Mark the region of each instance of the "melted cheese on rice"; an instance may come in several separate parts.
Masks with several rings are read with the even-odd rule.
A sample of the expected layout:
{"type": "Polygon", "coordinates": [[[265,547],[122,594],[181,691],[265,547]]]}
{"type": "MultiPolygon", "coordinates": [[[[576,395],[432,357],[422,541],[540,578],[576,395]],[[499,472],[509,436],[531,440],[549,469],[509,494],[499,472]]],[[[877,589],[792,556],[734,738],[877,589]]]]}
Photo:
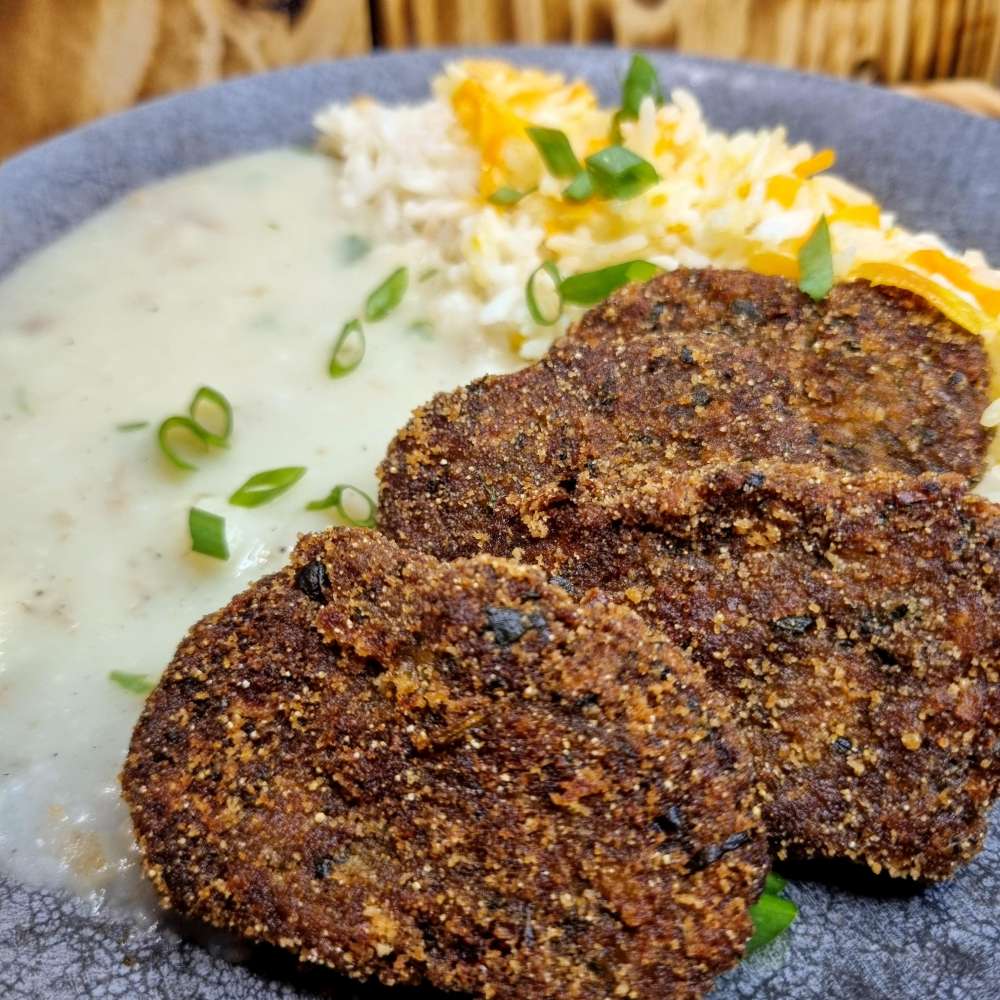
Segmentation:
{"type": "Polygon", "coordinates": [[[906,230],[872,196],[829,171],[836,163],[835,151],[789,141],[784,128],[726,134],[709,128],[693,95],[679,89],[659,108],[647,96],[636,121],[620,123],[623,143],[655,166],[661,180],[631,200],[571,202],[562,197],[567,181],[549,175],[524,129],[531,124],[563,130],[580,160],[608,145],[614,110],[602,108],[587,83],[493,61],[466,61],[450,65],[434,84],[432,101],[416,106],[388,107],[364,100],[328,108],[316,118],[322,149],[339,159],[342,197],[394,239],[426,239],[429,254],[448,272],[451,287],[462,292],[458,323],[474,315],[480,324],[509,336],[515,349],[526,359],[537,358],[581,311],[568,307],[554,327],[538,326],[529,314],[524,297],[524,282],[543,260],[553,260],[563,275],[594,270],[640,256],[668,269],[679,266],[742,267],[798,279],[798,252],[822,214],[829,220],[836,280],[859,278],[909,289],[921,295],[960,325],[984,336],[996,369],[1000,368],[1000,276],[976,250],[957,254],[934,235],[906,230]],[[503,186],[531,193],[507,208],[489,204],[488,197],[503,186]]]}

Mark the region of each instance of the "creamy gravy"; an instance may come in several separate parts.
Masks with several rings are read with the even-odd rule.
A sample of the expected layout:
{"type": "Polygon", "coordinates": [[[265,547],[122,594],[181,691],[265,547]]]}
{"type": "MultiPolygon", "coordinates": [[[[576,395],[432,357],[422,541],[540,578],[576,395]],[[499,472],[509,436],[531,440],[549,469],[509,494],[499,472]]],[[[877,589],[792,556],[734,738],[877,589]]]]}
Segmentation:
{"type": "Polygon", "coordinates": [[[35,256],[0,284],[0,464],[6,478],[0,534],[0,870],[23,881],[65,887],[143,908],[147,900],[116,778],[142,699],[109,681],[112,669],[158,676],[188,626],[256,578],[282,565],[298,533],[336,523],[334,514],[303,510],[337,483],[351,483],[375,495],[374,470],[389,440],[419,402],[488,371],[511,371],[518,363],[503,345],[491,344],[471,326],[462,338],[437,335],[422,322],[434,309],[434,279],[418,282],[423,263],[412,248],[375,245],[363,258],[346,263],[345,238],[359,231],[339,221],[328,159],[294,151],[276,151],[227,161],[134,193],[35,256]],[[154,442],[156,425],[167,415],[184,412],[196,387],[213,385],[234,404],[235,426],[231,448],[195,456],[198,471],[184,473],[167,464],[154,442]],[[379,324],[367,325],[367,355],[358,370],[338,381],[326,375],[331,349],[343,322],[360,312],[367,294],[400,264],[410,268],[410,287],[400,307],[379,324]],[[288,465],[308,466],[306,477],[283,497],[253,510],[227,505],[227,496],[254,472],[288,465]],[[225,563],[190,553],[186,513],[193,504],[226,516],[231,556],[225,563]],[[119,432],[116,424],[149,420],[141,431],[119,432]]]}

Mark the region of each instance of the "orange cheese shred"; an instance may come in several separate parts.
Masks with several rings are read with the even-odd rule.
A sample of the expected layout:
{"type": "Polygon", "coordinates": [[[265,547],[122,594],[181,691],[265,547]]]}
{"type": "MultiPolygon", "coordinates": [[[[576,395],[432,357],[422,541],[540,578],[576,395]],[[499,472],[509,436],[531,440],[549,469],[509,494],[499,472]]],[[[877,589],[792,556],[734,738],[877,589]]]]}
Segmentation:
{"type": "Polygon", "coordinates": [[[842,222],[854,225],[878,228],[881,222],[881,213],[878,205],[871,203],[852,204],[840,203],[829,215],[827,220],[831,223],[842,222]]]}
{"type": "Polygon", "coordinates": [[[793,281],[799,281],[799,266],[797,258],[768,251],[760,251],[751,254],[748,259],[748,268],[760,274],[780,276],[793,281]]]}
{"type": "Polygon", "coordinates": [[[471,140],[481,150],[482,170],[480,189],[484,196],[497,188],[503,181],[501,170],[503,146],[509,138],[522,134],[524,123],[496,98],[477,80],[468,79],[456,88],[451,99],[456,118],[469,135],[471,140]]]}
{"type": "Polygon", "coordinates": [[[767,198],[776,201],[786,209],[792,206],[802,186],[803,182],[800,178],[784,174],[771,176],[766,183],[765,193],[767,198]]]}
{"type": "Polygon", "coordinates": [[[795,175],[802,179],[806,179],[835,165],[836,161],[836,154],[833,149],[827,148],[818,152],[795,166],[794,171],[795,175]]]}
{"type": "Polygon", "coordinates": [[[948,279],[951,283],[974,296],[984,309],[996,317],[1000,317],[1000,288],[987,286],[974,279],[969,268],[963,263],[936,249],[922,249],[911,254],[908,260],[922,269],[931,273],[938,273],[948,279]]]}
{"type": "Polygon", "coordinates": [[[928,277],[904,266],[889,262],[870,262],[855,265],[850,276],[867,280],[876,285],[887,285],[903,289],[923,297],[959,326],[983,336],[991,333],[991,325],[987,316],[950,290],[945,288],[928,277]]]}

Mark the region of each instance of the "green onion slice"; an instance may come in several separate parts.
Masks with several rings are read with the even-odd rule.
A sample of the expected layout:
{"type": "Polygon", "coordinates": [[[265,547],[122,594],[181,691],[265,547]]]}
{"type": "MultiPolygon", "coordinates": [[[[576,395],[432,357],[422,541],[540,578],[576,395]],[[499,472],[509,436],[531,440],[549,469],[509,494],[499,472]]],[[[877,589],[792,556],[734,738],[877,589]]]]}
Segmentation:
{"type": "Polygon", "coordinates": [[[772,871],[767,875],[764,892],[774,895],[780,894],[784,890],[787,885],[787,880],[781,876],[772,871]]]}
{"type": "Polygon", "coordinates": [[[822,215],[812,233],[799,252],[799,288],[813,299],[818,301],[824,298],[832,288],[834,280],[831,239],[826,216],[822,215]]]}
{"type": "Polygon", "coordinates": [[[754,926],[754,933],[746,948],[746,954],[750,954],[762,948],[787,929],[797,916],[798,910],[793,901],[766,892],[749,910],[754,926]]]}
{"type": "Polygon", "coordinates": [[[508,186],[503,186],[496,190],[488,197],[487,201],[495,206],[506,207],[513,206],[529,194],[533,193],[533,190],[521,191],[508,186]]]}
{"type": "Polygon", "coordinates": [[[323,510],[333,507],[341,519],[352,526],[361,527],[374,527],[377,504],[367,493],[350,484],[336,484],[326,497],[306,504],[306,510],[323,510]],[[357,506],[363,504],[365,509],[362,516],[355,516],[357,506]],[[346,508],[349,501],[354,513],[346,508]]]}
{"type": "Polygon", "coordinates": [[[162,421],[157,432],[157,438],[160,449],[167,459],[177,467],[183,470],[193,470],[197,467],[178,453],[172,440],[176,432],[182,431],[194,438],[203,448],[207,448],[209,442],[208,433],[199,423],[190,417],[178,416],[171,416],[162,421]]]}
{"type": "Polygon", "coordinates": [[[526,128],[527,134],[538,150],[549,173],[556,177],[571,178],[576,176],[583,168],[573,151],[568,138],[565,133],[557,129],[535,126],[526,128]]]}
{"type": "Polygon", "coordinates": [[[143,429],[149,425],[149,421],[143,420],[137,420],[120,423],[115,426],[115,429],[120,432],[132,432],[143,429]]]}
{"type": "Polygon", "coordinates": [[[110,671],[109,679],[127,691],[136,694],[146,695],[155,688],[156,682],[144,674],[119,671],[110,671]]]}
{"type": "Polygon", "coordinates": [[[423,283],[435,277],[439,272],[439,268],[433,267],[428,267],[421,272],[418,277],[418,282],[423,283]]]}
{"type": "Polygon", "coordinates": [[[615,290],[631,282],[648,280],[661,270],[656,264],[643,260],[633,260],[595,271],[582,273],[565,278],[560,282],[560,291],[563,301],[579,305],[589,306],[602,301],[615,290]]]}
{"type": "Polygon", "coordinates": [[[532,319],[540,326],[551,326],[558,320],[562,312],[563,303],[562,282],[559,272],[554,262],[550,261],[544,261],[531,274],[526,282],[525,293],[527,306],[532,319]],[[558,300],[555,313],[547,317],[541,310],[537,302],[534,289],[535,281],[539,273],[544,271],[548,275],[552,282],[558,300]]]}
{"type": "Polygon", "coordinates": [[[587,158],[586,163],[594,188],[601,197],[626,200],[636,197],[661,179],[651,163],[621,145],[607,147],[587,158]]]}
{"type": "Polygon", "coordinates": [[[433,340],[434,327],[430,320],[424,319],[418,319],[411,323],[407,328],[406,332],[415,336],[424,341],[429,341],[433,340]]]}
{"type": "Polygon", "coordinates": [[[228,543],[226,539],[224,518],[199,508],[194,507],[189,510],[189,529],[192,545],[192,551],[221,560],[229,559],[228,543]]]}
{"type": "Polygon", "coordinates": [[[563,197],[567,200],[575,202],[582,202],[588,200],[593,194],[593,184],[590,175],[587,171],[581,171],[567,187],[563,190],[563,197]]]}
{"type": "Polygon", "coordinates": [[[306,471],[306,467],[283,467],[257,473],[251,477],[229,497],[229,504],[245,507],[256,507],[272,501],[284,493],[300,480],[306,471]]]}
{"type": "Polygon", "coordinates": [[[645,57],[636,53],[632,59],[622,87],[621,119],[634,119],[638,117],[643,99],[651,96],[658,107],[664,103],[664,95],[655,69],[645,57]]]}
{"type": "MultiPolygon", "coordinates": [[[[196,391],[188,408],[189,416],[171,416],[162,421],[157,430],[158,444],[165,457],[178,468],[185,470],[194,470],[196,466],[178,453],[171,439],[179,431],[191,435],[204,449],[209,446],[228,447],[233,427],[232,407],[224,395],[209,386],[202,386],[196,391]],[[208,427],[199,417],[199,412],[208,406],[218,411],[215,417],[216,428],[208,427]]],[[[122,425],[119,429],[138,429],[122,425]]]]}
{"type": "Polygon", "coordinates": [[[354,233],[345,235],[339,242],[338,252],[341,263],[346,265],[356,262],[368,254],[372,248],[372,243],[360,236],[354,233]]]}
{"type": "Polygon", "coordinates": [[[622,145],[624,140],[621,128],[621,123],[626,117],[621,109],[613,114],[611,121],[611,126],[609,130],[609,142],[613,145],[622,145]]]}
{"type": "Polygon", "coordinates": [[[367,298],[364,313],[365,319],[370,322],[380,321],[399,305],[408,287],[408,268],[400,267],[391,273],[367,298]]]}
{"type": "Polygon", "coordinates": [[[227,447],[232,433],[233,425],[233,416],[231,404],[222,393],[208,386],[202,386],[196,392],[189,406],[189,416],[198,424],[201,429],[204,441],[208,444],[220,447],[227,447]],[[218,411],[219,428],[217,432],[207,425],[198,415],[199,409],[203,409],[206,405],[213,407],[218,411]]]}
{"type": "Polygon", "coordinates": [[[352,319],[344,325],[335,342],[328,370],[330,377],[335,378],[341,378],[353,372],[361,363],[365,354],[366,345],[364,332],[360,320],[352,319]]]}

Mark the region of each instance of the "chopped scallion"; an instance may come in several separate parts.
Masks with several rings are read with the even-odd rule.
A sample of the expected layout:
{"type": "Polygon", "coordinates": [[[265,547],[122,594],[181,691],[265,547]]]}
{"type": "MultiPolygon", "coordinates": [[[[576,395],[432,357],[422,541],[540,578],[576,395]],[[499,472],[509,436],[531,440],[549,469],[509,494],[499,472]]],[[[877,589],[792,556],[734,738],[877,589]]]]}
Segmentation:
{"type": "Polygon", "coordinates": [[[338,245],[338,255],[341,262],[346,265],[356,262],[368,254],[372,250],[372,245],[367,239],[352,233],[341,238],[338,245]]]}
{"type": "Polygon", "coordinates": [[[593,184],[589,172],[585,171],[581,171],[567,187],[563,190],[563,197],[567,200],[575,202],[582,202],[588,200],[593,194],[593,184]]]}
{"type": "Polygon", "coordinates": [[[149,421],[143,420],[138,420],[116,424],[115,429],[120,432],[132,432],[143,429],[149,425],[149,421]]]}
{"type": "Polygon", "coordinates": [[[407,328],[407,332],[415,336],[424,341],[429,341],[433,340],[433,325],[428,319],[418,319],[411,323],[407,328]]]}
{"type": "Polygon", "coordinates": [[[110,680],[131,693],[146,695],[155,688],[156,682],[144,674],[119,671],[112,671],[108,674],[110,680]]]}
{"type": "Polygon", "coordinates": [[[161,451],[178,469],[193,470],[197,467],[178,453],[170,440],[175,431],[185,431],[202,446],[228,447],[233,427],[233,409],[224,395],[209,386],[202,386],[196,391],[188,408],[189,416],[171,416],[162,421],[157,432],[157,438],[161,451]],[[215,418],[216,428],[207,426],[198,415],[207,406],[215,408],[218,412],[215,418]]]}
{"type": "Polygon", "coordinates": [[[221,560],[229,559],[229,550],[225,532],[225,518],[193,506],[189,511],[188,523],[192,546],[192,551],[221,560]]]}
{"type": "Polygon", "coordinates": [[[162,421],[157,432],[157,437],[160,449],[167,459],[177,467],[183,470],[193,470],[197,468],[194,464],[186,459],[177,451],[172,439],[176,436],[176,432],[183,432],[189,435],[205,449],[209,444],[207,433],[199,423],[190,417],[180,416],[171,416],[162,421]]]}
{"type": "Polygon", "coordinates": [[[618,145],[608,147],[587,158],[586,165],[594,188],[599,195],[606,198],[630,199],[642,193],[659,180],[659,176],[652,164],[623,146],[618,145]]]}
{"type": "Polygon", "coordinates": [[[562,312],[563,298],[561,290],[561,277],[555,264],[551,261],[545,261],[531,273],[526,283],[525,290],[526,301],[529,312],[535,323],[542,326],[551,326],[558,320],[562,312]],[[550,315],[543,313],[538,304],[534,289],[536,278],[540,272],[545,272],[551,280],[557,300],[554,313],[550,315]]]}
{"type": "Polygon", "coordinates": [[[750,909],[750,914],[754,928],[754,932],[746,948],[746,954],[750,954],[764,947],[789,927],[796,917],[798,912],[796,905],[790,900],[774,894],[765,892],[750,909]]]}
{"type": "Polygon", "coordinates": [[[245,483],[229,497],[229,503],[237,506],[254,507],[268,503],[284,493],[302,478],[306,471],[306,467],[282,467],[258,473],[248,478],[245,483]]]}
{"type": "Polygon", "coordinates": [[[203,440],[208,444],[220,447],[228,447],[233,427],[233,417],[232,408],[228,400],[219,391],[207,386],[202,386],[196,392],[189,406],[189,415],[199,426],[203,434],[203,440]],[[206,404],[217,409],[220,415],[216,419],[220,420],[217,431],[211,427],[205,425],[205,421],[198,416],[199,409],[204,409],[206,404]]]}
{"type": "Polygon", "coordinates": [[[602,301],[615,290],[631,282],[648,280],[661,270],[658,266],[645,260],[633,260],[595,271],[573,275],[562,280],[559,287],[562,300],[573,304],[589,306],[602,301]]]}
{"type": "Polygon", "coordinates": [[[639,114],[642,102],[647,97],[651,97],[657,107],[664,103],[664,96],[655,68],[642,54],[634,54],[622,86],[622,98],[620,114],[621,119],[636,119],[639,114]]]}
{"type": "Polygon", "coordinates": [[[822,215],[812,233],[799,252],[799,288],[816,301],[823,299],[833,287],[834,279],[831,239],[826,216],[822,215]]]}
{"type": "Polygon", "coordinates": [[[335,378],[340,378],[354,371],[361,363],[365,354],[366,345],[364,332],[360,320],[352,319],[344,325],[335,342],[328,370],[330,377],[335,378]]]}
{"type": "Polygon", "coordinates": [[[435,267],[428,267],[421,272],[418,277],[418,282],[423,283],[433,278],[439,273],[439,269],[435,267]]]}
{"type": "Polygon", "coordinates": [[[365,319],[370,322],[380,321],[399,305],[408,287],[408,269],[404,267],[399,267],[388,276],[367,298],[364,313],[365,319]]]}
{"type": "Polygon", "coordinates": [[[573,151],[568,138],[564,132],[557,129],[534,126],[526,129],[527,134],[538,150],[549,173],[556,177],[569,178],[575,177],[583,168],[573,151]]]}
{"type": "Polygon", "coordinates": [[[356,487],[349,484],[337,484],[325,498],[307,503],[306,510],[323,510],[333,507],[341,519],[350,525],[360,527],[375,527],[376,502],[368,494],[356,487]],[[359,504],[364,506],[364,512],[356,510],[359,504]],[[346,507],[347,503],[351,503],[351,511],[346,507]]]}
{"type": "Polygon", "coordinates": [[[767,874],[764,892],[774,895],[780,894],[787,887],[787,880],[773,871],[767,874]]]}
{"type": "Polygon", "coordinates": [[[621,129],[621,123],[625,117],[621,109],[613,114],[609,131],[609,142],[614,145],[619,145],[623,144],[623,135],[621,129]]]}
{"type": "Polygon", "coordinates": [[[503,186],[496,190],[488,197],[487,201],[495,206],[506,207],[513,206],[533,191],[529,190],[524,192],[508,186],[503,186]]]}

